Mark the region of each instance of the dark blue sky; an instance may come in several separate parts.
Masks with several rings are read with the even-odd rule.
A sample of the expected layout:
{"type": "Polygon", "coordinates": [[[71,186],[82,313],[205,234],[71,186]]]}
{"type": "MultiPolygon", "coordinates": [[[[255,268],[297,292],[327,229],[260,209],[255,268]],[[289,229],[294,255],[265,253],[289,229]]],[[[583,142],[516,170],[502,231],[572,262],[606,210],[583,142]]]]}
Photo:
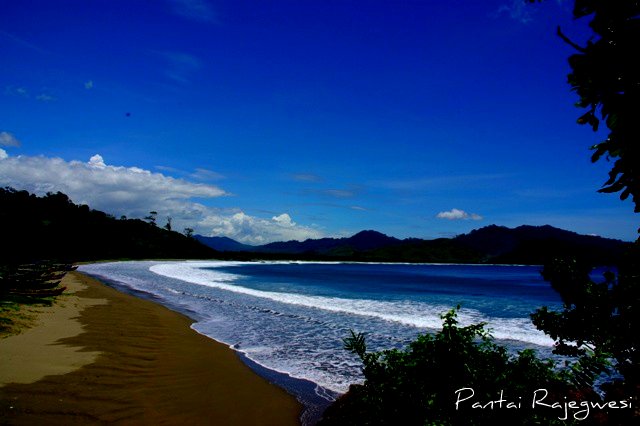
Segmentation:
{"type": "Polygon", "coordinates": [[[557,24],[578,41],[586,40],[585,22],[572,22],[569,2],[548,1],[538,5],[525,5],[517,1],[243,1],[185,0],[25,1],[3,3],[0,19],[0,91],[0,183],[40,192],[63,190],[75,200],[116,214],[143,217],[150,209],[205,234],[225,235],[247,242],[353,234],[362,229],[375,229],[399,237],[435,237],[452,235],[494,223],[507,226],[548,224],[586,233],[633,240],[636,226],[631,203],[595,192],[605,180],[609,164],[591,164],[589,147],[603,137],[575,123],[581,111],[572,105],[578,100],[565,81],[571,49],[554,34],[557,24]]]}

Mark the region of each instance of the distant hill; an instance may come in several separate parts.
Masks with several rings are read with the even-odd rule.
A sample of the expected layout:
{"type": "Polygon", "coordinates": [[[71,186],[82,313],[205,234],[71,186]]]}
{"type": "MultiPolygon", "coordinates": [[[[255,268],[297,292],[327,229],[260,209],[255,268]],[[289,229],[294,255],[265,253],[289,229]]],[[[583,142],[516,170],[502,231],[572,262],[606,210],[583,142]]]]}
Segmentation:
{"type": "MultiPolygon", "coordinates": [[[[591,263],[604,264],[615,263],[628,244],[618,240],[583,235],[549,226],[521,226],[513,229],[501,226],[491,225],[454,238],[443,238],[432,240],[410,238],[402,240],[371,230],[362,231],[350,237],[313,239],[301,241],[276,242],[259,246],[248,246],[225,237],[208,237],[196,236],[200,241],[219,251],[244,253],[242,258],[248,258],[250,252],[255,257],[280,258],[293,257],[297,258],[365,261],[416,262],[437,263],[493,263],[516,264],[542,264],[554,256],[576,256],[591,263]]],[[[225,257],[233,256],[226,252],[225,257]]]]}
{"type": "Polygon", "coordinates": [[[501,226],[491,225],[454,238],[468,248],[482,252],[485,256],[485,260],[497,263],[528,264],[540,264],[552,257],[567,255],[578,257],[590,263],[612,264],[616,262],[629,244],[618,240],[578,234],[574,232],[560,229],[548,225],[542,226],[533,226],[523,225],[513,229],[501,226]]]}
{"type": "Polygon", "coordinates": [[[227,237],[208,237],[200,235],[195,235],[194,238],[201,243],[205,245],[218,251],[225,252],[229,251],[234,252],[238,252],[253,251],[258,247],[250,245],[243,244],[232,239],[227,237]]]}
{"type": "Polygon", "coordinates": [[[19,191],[9,188],[0,188],[0,224],[2,224],[2,244],[0,244],[0,263],[23,263],[44,260],[52,260],[68,262],[111,259],[182,258],[211,258],[216,256],[217,252],[193,239],[179,233],[160,228],[150,223],[136,219],[117,219],[103,212],[91,209],[85,205],[75,205],[64,193],[48,194],[40,198],[25,191],[19,191]]]}
{"type": "Polygon", "coordinates": [[[400,243],[402,241],[375,231],[368,230],[362,231],[348,238],[334,238],[308,239],[302,242],[293,240],[285,242],[275,242],[258,246],[253,246],[240,243],[227,237],[207,237],[199,235],[194,236],[197,240],[218,251],[227,251],[263,253],[282,254],[302,254],[309,253],[326,255],[351,254],[358,251],[369,250],[400,243]]]}
{"type": "Polygon", "coordinates": [[[283,242],[276,242],[256,247],[256,252],[275,253],[292,253],[296,254],[309,253],[328,255],[350,255],[354,253],[378,248],[397,244],[402,241],[397,239],[372,230],[365,230],[347,238],[334,238],[308,239],[302,242],[295,241],[283,242]]]}

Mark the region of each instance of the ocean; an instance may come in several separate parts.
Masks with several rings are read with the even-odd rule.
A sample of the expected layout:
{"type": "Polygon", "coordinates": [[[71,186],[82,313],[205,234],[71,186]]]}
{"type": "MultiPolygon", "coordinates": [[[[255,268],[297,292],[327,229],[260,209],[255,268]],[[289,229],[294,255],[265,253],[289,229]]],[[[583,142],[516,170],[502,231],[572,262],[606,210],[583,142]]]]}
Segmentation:
{"type": "Polygon", "coordinates": [[[540,277],[540,266],[462,265],[304,262],[147,261],[84,264],[77,269],[117,288],[155,301],[189,316],[196,322],[191,326],[197,331],[237,350],[246,363],[259,373],[288,390],[307,406],[307,418],[312,419],[330,401],[347,390],[350,384],[362,382],[361,365],[357,357],[343,349],[343,340],[351,330],[365,333],[368,349],[373,350],[401,348],[421,333],[438,331],[441,327],[441,315],[459,305],[458,320],[462,326],[485,321],[495,339],[513,352],[526,348],[536,349],[543,356],[550,355],[553,341],[532,325],[529,315],[541,306],[560,308],[561,301],[557,293],[540,277]]]}

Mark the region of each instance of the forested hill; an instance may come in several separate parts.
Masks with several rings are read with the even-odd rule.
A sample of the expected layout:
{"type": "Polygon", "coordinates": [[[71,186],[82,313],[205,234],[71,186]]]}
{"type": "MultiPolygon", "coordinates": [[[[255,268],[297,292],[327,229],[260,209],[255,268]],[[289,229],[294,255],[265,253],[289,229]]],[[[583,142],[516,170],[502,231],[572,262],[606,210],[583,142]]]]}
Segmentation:
{"type": "Polygon", "coordinates": [[[570,255],[592,264],[616,264],[630,244],[618,240],[589,235],[584,235],[550,226],[534,226],[524,225],[514,228],[509,228],[502,226],[491,225],[454,238],[455,240],[469,249],[480,251],[494,263],[519,264],[544,264],[549,258],[570,255]]]}
{"type": "Polygon", "coordinates": [[[179,233],[160,228],[151,223],[136,219],[117,219],[103,212],[91,209],[85,205],[75,205],[65,194],[59,193],[38,197],[25,191],[19,191],[9,188],[0,189],[0,223],[2,227],[2,244],[0,244],[0,263],[9,263],[13,262],[26,263],[45,259],[68,262],[107,259],[180,258],[210,258],[216,256],[216,251],[199,243],[195,240],[179,233]]]}

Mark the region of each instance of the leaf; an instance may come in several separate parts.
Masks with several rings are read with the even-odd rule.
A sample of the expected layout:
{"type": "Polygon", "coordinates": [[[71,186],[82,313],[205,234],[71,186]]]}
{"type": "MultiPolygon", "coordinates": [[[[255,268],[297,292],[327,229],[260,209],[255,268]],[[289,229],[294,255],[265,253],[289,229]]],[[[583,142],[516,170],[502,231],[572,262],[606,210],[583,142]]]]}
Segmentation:
{"type": "Polygon", "coordinates": [[[344,348],[349,351],[358,355],[363,360],[366,352],[366,346],[365,337],[364,333],[355,333],[351,328],[350,330],[351,336],[343,339],[344,348]]]}

